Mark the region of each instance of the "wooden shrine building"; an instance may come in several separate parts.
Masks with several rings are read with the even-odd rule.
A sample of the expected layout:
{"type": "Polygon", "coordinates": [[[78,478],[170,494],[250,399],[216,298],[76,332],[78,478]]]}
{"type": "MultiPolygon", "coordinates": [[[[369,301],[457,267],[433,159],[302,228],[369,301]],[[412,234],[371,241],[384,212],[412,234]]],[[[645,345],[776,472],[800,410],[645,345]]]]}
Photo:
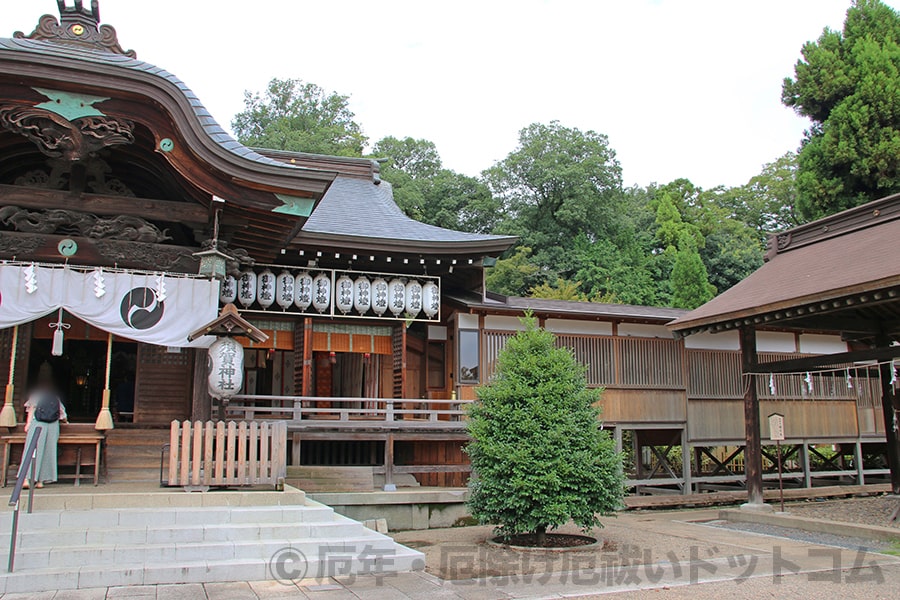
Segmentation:
{"type": "MultiPolygon", "coordinates": [[[[896,310],[883,300],[896,293],[896,258],[872,241],[863,257],[833,271],[852,275],[866,261],[892,265],[892,284],[872,291],[848,279],[839,297],[809,295],[809,302],[845,302],[872,310],[841,314],[840,322],[792,309],[792,294],[719,312],[756,280],[757,274],[695,313],[663,308],[509,298],[485,291],[484,269],[513,244],[515,238],[457,232],[416,222],[401,213],[375,161],[243,147],[220,127],[181,80],[122,48],[112,27],[100,25],[97,7],[60,3],[60,19],[46,14],[34,30],[0,39],[0,379],[7,391],[0,427],[21,426],[24,396],[44,364],[52,368],[74,426],[104,434],[109,481],[156,480],[171,421],[234,420],[286,424],[286,461],[294,466],[362,467],[389,484],[460,486],[467,480],[465,410],[478,386],[490,380],[498,352],[522,325],[518,318],[528,310],[587,366],[589,385],[603,388],[603,423],[630,457],[629,476],[635,489],[686,492],[744,483],[738,462],[745,444],[743,418],[744,383],[738,332],[748,319],[759,328],[755,343],[760,362],[848,352],[874,332],[858,330],[889,308],[881,322],[897,324],[896,310]],[[248,321],[257,341],[240,337],[243,363],[239,373],[209,370],[211,336],[192,337],[219,316],[248,321]],[[229,398],[219,388],[241,380],[240,393],[229,398]]],[[[885,476],[881,382],[888,376],[855,364],[852,390],[832,375],[814,372],[812,388],[780,380],[775,403],[793,418],[788,429],[797,448],[792,478],[805,486],[817,478],[869,481],[885,476]]],[[[793,231],[761,272],[844,239],[830,222],[793,231]]],[[[851,215],[854,239],[897,227],[897,201],[890,199],[874,207],[876,228],[851,215]]],[[[806,273],[793,273],[791,281],[768,287],[800,286],[806,273]]]]}
{"type": "Polygon", "coordinates": [[[900,441],[897,436],[900,410],[895,359],[900,356],[900,252],[896,251],[900,232],[900,195],[893,195],[793,229],[770,238],[766,263],[749,277],[721,295],[670,324],[670,328],[683,337],[700,333],[739,332],[744,391],[743,398],[746,445],[745,462],[750,503],[762,503],[762,433],[769,433],[761,424],[773,409],[785,414],[785,427],[788,440],[804,437],[804,420],[786,411],[791,407],[762,406],[761,398],[778,395],[779,382],[797,385],[801,377],[810,391],[823,384],[833,390],[828,409],[857,427],[856,435],[875,434],[875,439],[884,442],[893,494],[900,494],[900,441]],[[785,331],[815,331],[839,334],[850,349],[800,357],[763,358],[757,354],[757,330],[774,329],[785,331]],[[870,411],[840,400],[853,390],[855,378],[857,386],[868,387],[880,410],[870,411]]]}

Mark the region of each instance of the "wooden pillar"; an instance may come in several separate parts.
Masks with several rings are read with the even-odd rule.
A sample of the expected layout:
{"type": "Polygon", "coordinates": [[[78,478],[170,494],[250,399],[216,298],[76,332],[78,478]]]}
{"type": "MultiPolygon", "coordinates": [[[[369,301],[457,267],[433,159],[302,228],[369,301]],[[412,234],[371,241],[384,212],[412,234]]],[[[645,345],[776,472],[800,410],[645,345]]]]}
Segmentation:
{"type": "Polygon", "coordinates": [[[385,441],[384,464],[384,491],[396,491],[396,487],[393,481],[394,453],[394,435],[389,433],[385,441]]]}
{"type": "Polygon", "coordinates": [[[312,336],[313,332],[312,321],[311,317],[305,317],[294,325],[294,355],[295,359],[294,386],[295,394],[302,396],[310,396],[312,392],[312,359],[313,355],[312,342],[312,336]]]}
{"type": "Polygon", "coordinates": [[[406,398],[407,344],[407,330],[405,324],[401,323],[393,327],[392,338],[393,378],[393,398],[406,398]]]}
{"type": "MultiPolygon", "coordinates": [[[[891,384],[893,363],[882,363],[879,367],[882,397],[882,405],[885,428],[887,447],[886,451],[890,470],[891,494],[900,495],[900,436],[900,432],[894,430],[894,423],[900,420],[900,403],[891,384]]],[[[890,340],[882,335],[877,342],[877,347],[886,348],[890,346],[890,340]]]]}
{"type": "Polygon", "coordinates": [[[640,431],[636,430],[632,430],[632,448],[634,457],[635,477],[639,481],[643,475],[641,446],[640,445],[638,436],[640,431]]]}
{"type": "Polygon", "coordinates": [[[804,440],[800,447],[804,480],[804,488],[812,488],[812,479],[810,463],[809,450],[807,442],[804,440]]]}
{"type": "Polygon", "coordinates": [[[740,328],[740,341],[742,368],[745,390],[744,398],[745,444],[744,456],[746,485],[748,494],[748,503],[751,507],[763,505],[762,454],[761,450],[760,417],[759,402],[755,378],[746,374],[755,370],[757,363],[756,334],[755,328],[746,326],[740,328]]]}
{"type": "Polygon", "coordinates": [[[686,424],[681,433],[682,465],[682,477],[684,481],[683,494],[687,495],[693,493],[691,450],[688,441],[688,435],[686,424]]]}
{"type": "Polygon", "coordinates": [[[857,441],[854,446],[854,456],[856,464],[857,476],[857,485],[865,485],[865,479],[862,449],[862,442],[857,441]]]}
{"type": "Polygon", "coordinates": [[[192,421],[200,421],[204,422],[211,419],[211,406],[212,400],[208,392],[208,378],[207,374],[208,362],[208,351],[199,347],[198,349],[188,350],[194,354],[193,369],[192,402],[191,417],[192,421]]]}
{"type": "Polygon", "coordinates": [[[301,436],[300,432],[292,432],[292,459],[291,464],[296,467],[301,465],[301,436]]]}

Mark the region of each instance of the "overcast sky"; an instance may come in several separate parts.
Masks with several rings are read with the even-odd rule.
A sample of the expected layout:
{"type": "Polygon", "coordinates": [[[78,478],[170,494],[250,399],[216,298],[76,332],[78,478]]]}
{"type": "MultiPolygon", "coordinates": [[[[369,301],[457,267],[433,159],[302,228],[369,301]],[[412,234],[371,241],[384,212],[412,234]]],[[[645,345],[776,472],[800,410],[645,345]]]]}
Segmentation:
{"type": "MultiPolygon", "coordinates": [[[[102,21],[115,27],[124,48],[137,50],[138,58],[163,67],[183,79],[225,128],[243,106],[243,90],[262,90],[270,78],[300,78],[350,96],[350,106],[372,143],[386,135],[422,137],[435,142],[446,167],[475,176],[516,147],[518,131],[530,123],[558,120],[565,125],[607,134],[621,164],[626,185],[669,181],[683,176],[704,187],[743,184],[767,162],[798,146],[807,122],[780,103],[782,79],[791,75],[803,43],[818,37],[825,26],[840,29],[850,0],[688,0],[476,1],[136,0],[100,0],[102,21]]],[[[31,31],[42,13],[57,14],[55,0],[5,0],[0,35],[31,31]]]]}

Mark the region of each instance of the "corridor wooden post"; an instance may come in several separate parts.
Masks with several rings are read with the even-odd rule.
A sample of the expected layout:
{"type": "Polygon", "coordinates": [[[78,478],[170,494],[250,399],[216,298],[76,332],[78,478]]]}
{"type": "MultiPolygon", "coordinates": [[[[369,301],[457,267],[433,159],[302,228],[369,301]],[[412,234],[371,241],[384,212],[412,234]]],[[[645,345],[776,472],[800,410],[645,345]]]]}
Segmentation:
{"type": "MultiPolygon", "coordinates": [[[[894,429],[894,424],[900,420],[900,408],[892,382],[893,361],[880,363],[879,369],[881,384],[881,397],[887,446],[886,452],[890,471],[891,492],[895,495],[900,495],[900,432],[894,429]]],[[[890,340],[885,336],[881,336],[877,341],[877,347],[890,347],[890,340]]]]}
{"type": "Polygon", "coordinates": [[[748,496],[748,507],[758,507],[763,505],[762,458],[760,430],[759,402],[755,378],[746,374],[754,372],[757,364],[756,335],[755,327],[740,327],[740,342],[742,369],[745,379],[743,383],[745,387],[744,400],[745,444],[744,457],[746,484],[748,496]]]}

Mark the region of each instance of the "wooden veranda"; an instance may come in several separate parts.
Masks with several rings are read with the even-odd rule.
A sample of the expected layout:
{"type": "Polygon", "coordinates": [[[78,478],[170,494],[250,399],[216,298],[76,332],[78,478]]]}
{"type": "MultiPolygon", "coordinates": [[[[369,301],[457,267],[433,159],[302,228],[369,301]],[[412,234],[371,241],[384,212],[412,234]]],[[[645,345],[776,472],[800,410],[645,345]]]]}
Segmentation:
{"type": "Polygon", "coordinates": [[[369,458],[373,474],[383,475],[385,488],[394,485],[394,474],[426,475],[459,473],[468,474],[471,470],[468,461],[450,460],[445,456],[440,460],[429,459],[427,455],[416,451],[410,459],[417,464],[398,464],[395,448],[397,442],[416,444],[451,442],[459,449],[469,439],[466,430],[466,407],[473,402],[465,400],[382,398],[238,395],[234,397],[224,409],[225,417],[264,422],[274,420],[285,424],[290,442],[290,463],[296,466],[303,464],[302,442],[366,442],[381,445],[383,449],[369,458]]]}

